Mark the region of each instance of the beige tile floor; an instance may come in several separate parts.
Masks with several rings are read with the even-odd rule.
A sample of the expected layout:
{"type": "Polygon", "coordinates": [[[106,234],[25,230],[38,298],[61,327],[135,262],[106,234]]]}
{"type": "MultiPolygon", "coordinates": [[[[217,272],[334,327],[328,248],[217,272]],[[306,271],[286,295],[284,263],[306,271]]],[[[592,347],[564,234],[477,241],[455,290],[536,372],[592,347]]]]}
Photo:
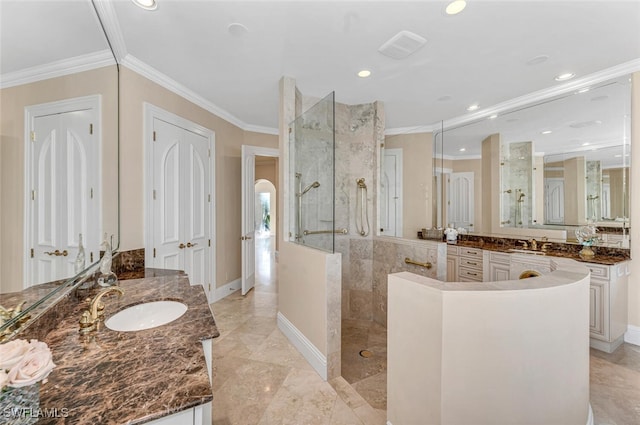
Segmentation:
{"type": "MultiPolygon", "coordinates": [[[[277,280],[273,258],[272,239],[257,240],[256,271],[256,287],[245,297],[235,293],[211,305],[222,336],[214,340],[213,357],[213,424],[218,425],[274,425],[278,424],[307,425],[322,424],[385,425],[386,395],[386,329],[370,322],[343,320],[342,377],[328,383],[323,381],[277,328],[276,322],[277,304],[277,280]],[[371,351],[373,355],[368,358],[360,357],[359,352],[364,349],[371,351]]],[[[625,344],[612,354],[591,350],[591,368],[590,390],[596,425],[640,425],[640,347],[625,344]]]]}

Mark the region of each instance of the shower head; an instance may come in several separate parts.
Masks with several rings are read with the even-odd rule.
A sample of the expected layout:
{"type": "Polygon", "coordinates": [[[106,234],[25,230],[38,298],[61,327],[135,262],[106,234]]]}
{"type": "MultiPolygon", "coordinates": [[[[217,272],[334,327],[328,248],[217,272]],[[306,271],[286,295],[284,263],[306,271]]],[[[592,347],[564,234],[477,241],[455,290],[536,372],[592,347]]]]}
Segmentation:
{"type": "Polygon", "coordinates": [[[311,189],[314,188],[318,188],[320,185],[321,184],[317,181],[316,181],[311,184],[305,187],[300,194],[300,196],[304,195],[306,193],[311,189]]]}

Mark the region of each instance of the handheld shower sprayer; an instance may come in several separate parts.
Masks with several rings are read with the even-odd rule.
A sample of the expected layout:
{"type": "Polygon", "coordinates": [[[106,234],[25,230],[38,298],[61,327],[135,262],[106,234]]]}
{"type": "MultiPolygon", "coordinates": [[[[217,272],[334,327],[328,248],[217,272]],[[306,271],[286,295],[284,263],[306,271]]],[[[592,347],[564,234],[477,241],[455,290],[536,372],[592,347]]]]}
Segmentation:
{"type": "Polygon", "coordinates": [[[318,188],[320,185],[321,184],[317,181],[314,182],[304,188],[299,195],[300,197],[306,193],[313,188],[318,188]]]}

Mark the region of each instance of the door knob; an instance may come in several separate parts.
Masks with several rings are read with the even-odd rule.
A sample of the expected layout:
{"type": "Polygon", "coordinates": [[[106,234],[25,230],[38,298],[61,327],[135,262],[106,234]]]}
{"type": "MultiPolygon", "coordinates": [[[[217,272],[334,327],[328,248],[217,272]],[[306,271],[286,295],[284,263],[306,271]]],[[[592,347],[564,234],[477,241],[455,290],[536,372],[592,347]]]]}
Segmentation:
{"type": "Polygon", "coordinates": [[[181,243],[180,243],[178,247],[180,248],[178,249],[183,249],[185,248],[185,244],[181,243]]]}
{"type": "Polygon", "coordinates": [[[245,240],[249,240],[253,238],[250,236],[245,236],[245,240]]]}
{"type": "Polygon", "coordinates": [[[189,243],[187,243],[186,247],[189,248],[196,246],[199,243],[193,243],[193,245],[190,241],[189,243]]]}
{"type": "Polygon", "coordinates": [[[43,252],[46,254],[52,256],[68,256],[68,252],[67,250],[61,251],[57,249],[55,251],[51,252],[43,252]]]}

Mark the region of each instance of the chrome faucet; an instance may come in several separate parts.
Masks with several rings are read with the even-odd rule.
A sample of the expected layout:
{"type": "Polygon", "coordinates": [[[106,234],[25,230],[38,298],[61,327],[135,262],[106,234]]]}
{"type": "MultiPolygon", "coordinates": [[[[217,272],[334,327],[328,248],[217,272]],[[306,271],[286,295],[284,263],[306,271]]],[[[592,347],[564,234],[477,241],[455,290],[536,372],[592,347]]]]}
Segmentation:
{"type": "Polygon", "coordinates": [[[103,296],[111,292],[118,292],[120,296],[124,295],[124,290],[117,286],[111,286],[100,291],[93,299],[90,304],[89,309],[84,311],[80,319],[80,332],[85,333],[94,330],[101,317],[104,306],[100,301],[103,296]]]}

